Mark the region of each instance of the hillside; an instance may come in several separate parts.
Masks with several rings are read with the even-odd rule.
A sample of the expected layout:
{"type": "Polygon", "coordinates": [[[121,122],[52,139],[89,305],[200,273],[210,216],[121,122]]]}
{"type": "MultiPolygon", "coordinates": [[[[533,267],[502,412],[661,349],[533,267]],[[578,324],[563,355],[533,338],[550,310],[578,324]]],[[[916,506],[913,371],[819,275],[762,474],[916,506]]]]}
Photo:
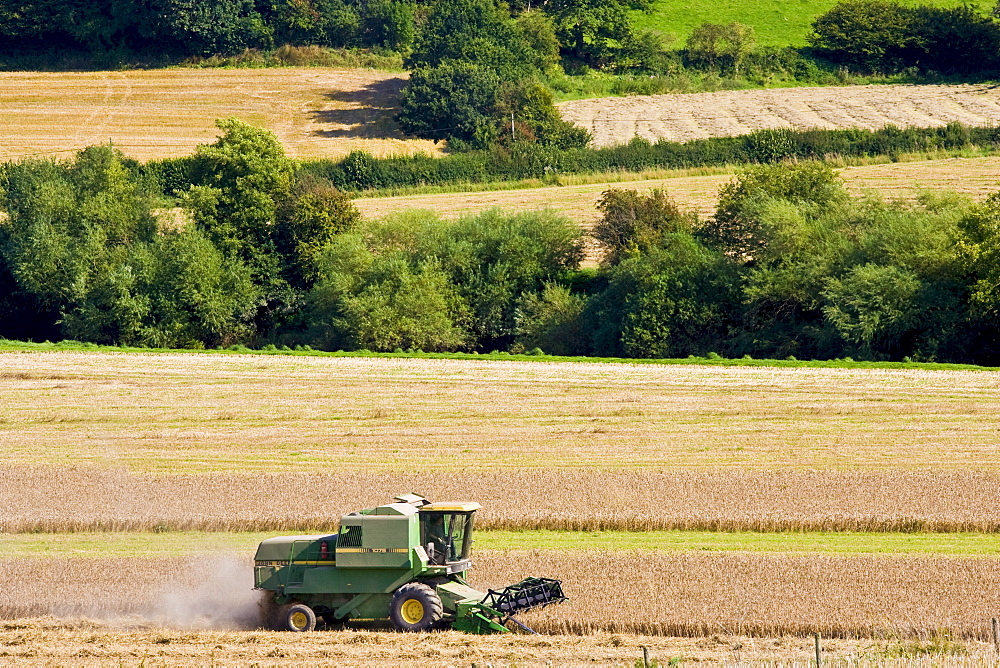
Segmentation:
{"type": "MultiPolygon", "coordinates": [[[[365,216],[373,217],[382,216],[408,208],[429,209],[449,218],[477,212],[485,208],[497,206],[511,210],[550,208],[588,226],[599,218],[596,204],[604,191],[611,188],[632,189],[644,192],[657,188],[666,190],[683,208],[697,210],[702,217],[714,212],[718,190],[733,177],[732,173],[717,174],[606,182],[509,190],[408,195],[378,198],[359,198],[353,201],[365,216]]],[[[984,198],[1000,189],[997,176],[1000,158],[956,158],[850,167],[840,170],[849,190],[859,194],[867,190],[874,190],[888,198],[910,198],[921,190],[950,190],[977,198],[984,198]]]]}
{"type": "MultiPolygon", "coordinates": [[[[813,20],[836,4],[838,0],[797,0],[790,2],[761,3],[755,0],[728,0],[724,2],[705,3],[694,0],[653,0],[651,12],[634,12],[633,17],[634,24],[637,28],[657,31],[673,37],[675,49],[681,47],[694,28],[704,22],[721,23],[737,21],[754,27],[757,41],[760,45],[781,47],[788,46],[804,46],[813,20]]],[[[917,5],[922,4],[943,7],[959,6],[966,4],[985,12],[992,8],[992,3],[976,0],[965,2],[958,0],[901,0],[903,4],[917,5]]]]}
{"type": "Polygon", "coordinates": [[[691,94],[670,94],[577,100],[560,103],[558,107],[564,119],[589,130],[593,136],[592,145],[599,147],[625,143],[638,136],[654,142],[659,139],[678,141],[748,134],[759,129],[790,128],[797,130],[859,128],[874,130],[890,125],[901,127],[938,127],[954,121],[973,126],[990,126],[1000,121],[1000,91],[989,85],[869,85],[861,86],[729,91],[691,94]]]}

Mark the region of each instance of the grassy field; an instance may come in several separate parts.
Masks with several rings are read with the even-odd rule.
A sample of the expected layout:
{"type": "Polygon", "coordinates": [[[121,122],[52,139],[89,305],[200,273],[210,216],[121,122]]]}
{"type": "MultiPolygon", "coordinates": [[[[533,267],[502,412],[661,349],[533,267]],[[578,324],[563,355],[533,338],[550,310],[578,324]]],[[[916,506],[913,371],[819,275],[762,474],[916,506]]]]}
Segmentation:
{"type": "MultiPolygon", "coordinates": [[[[651,12],[633,12],[633,21],[637,28],[655,30],[674,37],[674,47],[680,48],[695,27],[704,23],[726,23],[737,21],[754,27],[757,41],[760,45],[781,47],[788,46],[804,46],[813,21],[836,4],[838,0],[794,0],[782,2],[762,2],[758,0],[728,0],[724,2],[707,3],[696,0],[653,0],[651,12]]],[[[982,1],[963,2],[959,0],[902,0],[903,4],[917,5],[921,4],[944,7],[952,7],[967,4],[987,13],[993,7],[993,3],[982,1]]]]}
{"type": "MultiPolygon", "coordinates": [[[[477,530],[474,550],[522,549],[570,551],[585,550],[675,552],[693,551],[834,554],[890,554],[968,556],[1000,556],[1000,535],[975,533],[749,532],[678,531],[568,531],[534,530],[515,531],[477,530]]],[[[259,542],[273,536],[274,532],[226,532],[163,531],[159,532],[97,532],[8,534],[2,538],[3,558],[47,557],[58,559],[93,558],[155,558],[215,554],[233,554],[249,558],[259,542]]],[[[331,518],[328,530],[334,530],[338,518],[331,518]]]]}

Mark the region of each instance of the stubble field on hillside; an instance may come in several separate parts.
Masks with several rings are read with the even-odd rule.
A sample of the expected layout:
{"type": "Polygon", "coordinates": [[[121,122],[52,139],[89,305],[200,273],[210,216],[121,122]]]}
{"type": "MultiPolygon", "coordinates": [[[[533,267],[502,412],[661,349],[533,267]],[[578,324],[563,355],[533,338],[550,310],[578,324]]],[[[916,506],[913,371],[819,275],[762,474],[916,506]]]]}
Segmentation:
{"type": "MultiPolygon", "coordinates": [[[[733,179],[733,173],[715,174],[598,182],[579,185],[551,186],[510,190],[405,195],[379,198],[357,198],[354,203],[365,216],[378,217],[411,208],[431,210],[448,219],[494,207],[513,210],[551,208],[588,228],[601,217],[596,205],[607,189],[631,189],[646,193],[654,188],[663,190],[685,210],[694,210],[703,218],[713,215],[720,188],[733,179]]],[[[952,158],[846,167],[839,170],[849,191],[859,195],[870,191],[890,199],[911,200],[924,191],[946,190],[982,199],[1000,190],[1000,157],[952,158]]]]}
{"type": "Polygon", "coordinates": [[[575,100],[560,103],[558,107],[563,118],[589,130],[593,136],[593,145],[598,147],[627,143],[635,136],[654,141],[661,139],[676,141],[743,135],[760,129],[789,128],[797,130],[859,128],[874,130],[889,125],[901,127],[941,127],[952,121],[972,126],[995,125],[1000,119],[1000,90],[995,85],[875,85],[832,87],[813,87],[726,91],[692,94],[671,94],[575,100]]]}
{"type": "Polygon", "coordinates": [[[105,72],[0,72],[0,121],[5,129],[0,148],[0,161],[36,155],[64,156],[90,145],[113,143],[129,156],[142,160],[190,155],[198,144],[213,143],[219,131],[214,125],[214,119],[236,117],[275,132],[289,155],[300,158],[341,158],[353,150],[364,150],[376,156],[438,151],[433,142],[404,137],[392,119],[407,74],[365,70],[345,70],[315,67],[258,69],[172,69],[105,72]]]}

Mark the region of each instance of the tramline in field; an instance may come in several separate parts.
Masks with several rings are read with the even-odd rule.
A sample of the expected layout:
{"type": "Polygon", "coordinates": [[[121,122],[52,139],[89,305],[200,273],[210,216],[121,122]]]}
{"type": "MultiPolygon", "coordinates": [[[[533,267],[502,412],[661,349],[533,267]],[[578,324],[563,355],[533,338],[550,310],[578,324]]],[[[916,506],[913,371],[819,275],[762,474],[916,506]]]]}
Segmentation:
{"type": "Polygon", "coordinates": [[[405,494],[393,499],[397,502],[352,513],[342,517],[338,533],[329,535],[273,537],[260,543],[255,558],[255,588],[271,592],[276,609],[269,622],[274,628],[300,632],[313,631],[319,618],[329,626],[351,619],[389,619],[401,631],[424,631],[446,627],[481,634],[508,632],[507,623],[513,623],[525,630],[532,631],[512,617],[517,613],[566,600],[559,580],[532,577],[499,590],[479,591],[466,584],[465,575],[472,563],[469,557],[475,512],[481,507],[477,502],[433,503],[416,494],[405,494]]]}

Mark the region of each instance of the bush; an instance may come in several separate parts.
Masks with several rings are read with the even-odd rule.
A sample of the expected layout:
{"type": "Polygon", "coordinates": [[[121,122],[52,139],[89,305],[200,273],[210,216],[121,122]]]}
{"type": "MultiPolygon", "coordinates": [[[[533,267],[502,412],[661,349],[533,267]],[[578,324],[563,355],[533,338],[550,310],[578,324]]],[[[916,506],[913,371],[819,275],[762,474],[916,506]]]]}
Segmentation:
{"type": "Polygon", "coordinates": [[[621,190],[611,189],[603,193],[596,207],[604,214],[592,230],[592,235],[604,252],[603,262],[611,267],[632,254],[643,252],[658,245],[665,235],[693,230],[698,221],[695,214],[681,212],[676,203],[661,190],[654,190],[648,195],[640,195],[636,190],[621,190]]]}
{"type": "Polygon", "coordinates": [[[401,109],[397,117],[403,131],[416,136],[437,141],[458,139],[480,149],[494,143],[499,133],[496,116],[501,79],[492,70],[467,62],[450,62],[433,68],[418,69],[413,72],[401,98],[401,109]]]}
{"type": "Polygon", "coordinates": [[[909,7],[896,2],[881,0],[851,0],[838,4],[814,22],[810,42],[821,57],[866,72],[896,73],[912,67],[925,71],[949,73],[965,73],[987,71],[997,68],[1000,56],[1000,27],[991,18],[980,16],[970,7],[943,8],[928,6],[909,7]]]}
{"type": "Polygon", "coordinates": [[[568,288],[552,283],[546,283],[541,292],[529,292],[522,296],[515,315],[516,329],[516,343],[526,350],[540,349],[551,355],[586,355],[588,346],[583,327],[583,317],[586,301],[583,297],[572,294],[568,288]]]}
{"type": "Polygon", "coordinates": [[[667,234],[659,246],[643,254],[628,258],[609,271],[607,289],[591,301],[587,316],[593,331],[592,353],[600,355],[623,355],[633,357],[682,357],[711,350],[727,350],[729,328],[738,297],[735,267],[721,255],[704,247],[688,233],[667,234]]]}

